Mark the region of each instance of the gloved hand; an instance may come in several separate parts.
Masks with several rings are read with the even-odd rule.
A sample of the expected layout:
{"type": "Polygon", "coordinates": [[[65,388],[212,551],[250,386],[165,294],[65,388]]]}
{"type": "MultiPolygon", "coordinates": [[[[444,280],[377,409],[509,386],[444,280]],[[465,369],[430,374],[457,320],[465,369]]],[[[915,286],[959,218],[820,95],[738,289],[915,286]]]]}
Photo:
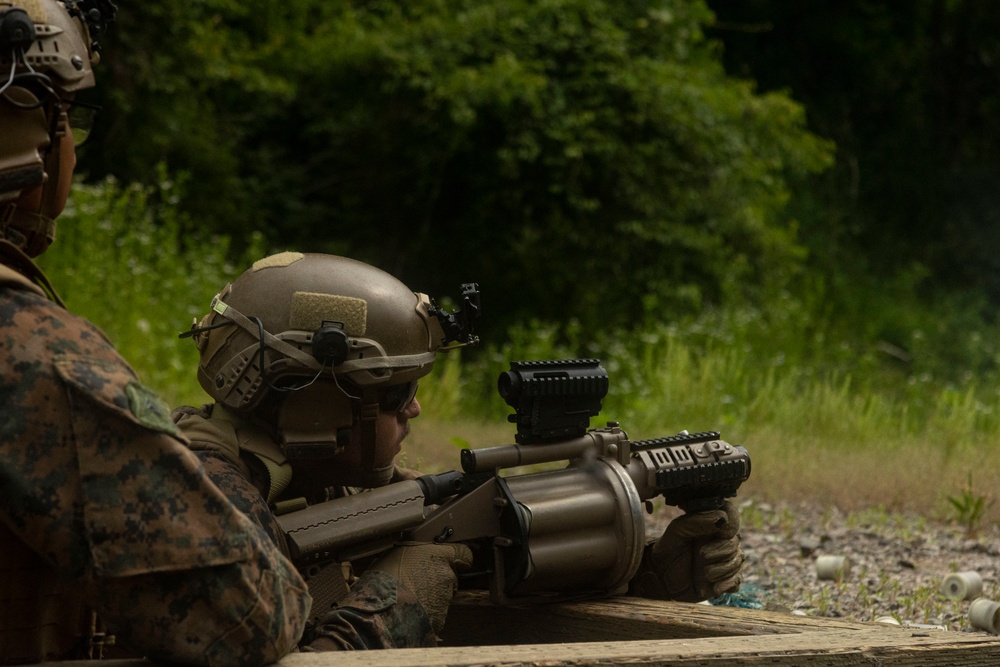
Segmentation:
{"type": "Polygon", "coordinates": [[[457,587],[456,571],[468,569],[472,565],[473,555],[469,547],[463,544],[419,544],[398,546],[370,566],[367,571],[381,571],[388,574],[413,593],[429,618],[433,631],[438,635],[444,626],[448,609],[457,587]]]}
{"type": "Polygon", "coordinates": [[[413,469],[402,467],[397,464],[394,464],[393,474],[390,480],[391,484],[396,482],[413,480],[423,475],[423,473],[413,469]]]}
{"type": "Polygon", "coordinates": [[[674,519],[657,542],[646,549],[640,569],[630,584],[630,593],[649,598],[696,602],[716,597],[724,593],[738,590],[742,580],[741,571],[745,556],[740,546],[740,520],[738,511],[731,502],[725,501],[720,509],[683,515],[674,519]]]}

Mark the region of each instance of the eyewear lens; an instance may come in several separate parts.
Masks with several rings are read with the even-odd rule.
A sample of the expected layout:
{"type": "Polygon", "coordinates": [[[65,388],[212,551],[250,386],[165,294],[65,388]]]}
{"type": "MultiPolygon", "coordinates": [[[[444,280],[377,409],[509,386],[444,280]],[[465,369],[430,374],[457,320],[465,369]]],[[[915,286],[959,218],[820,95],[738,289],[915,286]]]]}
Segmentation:
{"type": "Polygon", "coordinates": [[[414,399],[417,391],[418,383],[416,382],[401,384],[388,387],[380,392],[379,397],[379,405],[381,411],[388,412],[402,412],[414,399]]]}
{"type": "Polygon", "coordinates": [[[99,106],[75,102],[70,102],[68,105],[68,119],[69,125],[72,131],[75,146],[80,148],[87,140],[91,134],[97,114],[100,109],[99,106]]]}

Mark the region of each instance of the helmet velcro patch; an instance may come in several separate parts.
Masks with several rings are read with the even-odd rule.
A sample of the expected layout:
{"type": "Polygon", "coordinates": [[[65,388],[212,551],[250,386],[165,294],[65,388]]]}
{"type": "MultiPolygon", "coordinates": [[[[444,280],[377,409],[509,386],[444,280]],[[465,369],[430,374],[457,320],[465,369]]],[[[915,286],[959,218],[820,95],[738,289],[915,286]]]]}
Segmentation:
{"type": "Polygon", "coordinates": [[[366,330],[367,304],[365,300],[352,297],[308,292],[296,292],[292,295],[289,324],[291,329],[308,331],[318,329],[326,322],[341,322],[344,326],[344,332],[351,336],[363,336],[366,330]]]}
{"type": "Polygon", "coordinates": [[[280,267],[284,267],[292,264],[300,260],[305,256],[300,252],[287,251],[266,257],[257,261],[252,265],[251,270],[255,272],[265,268],[280,267]]]}

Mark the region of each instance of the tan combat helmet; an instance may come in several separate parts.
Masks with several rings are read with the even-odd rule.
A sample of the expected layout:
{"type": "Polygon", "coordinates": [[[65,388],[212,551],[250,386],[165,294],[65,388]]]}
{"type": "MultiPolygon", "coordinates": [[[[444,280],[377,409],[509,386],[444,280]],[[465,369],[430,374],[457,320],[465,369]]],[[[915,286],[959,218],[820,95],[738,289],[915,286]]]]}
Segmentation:
{"type": "Polygon", "coordinates": [[[55,205],[60,187],[60,179],[68,178],[71,169],[60,169],[60,142],[66,135],[73,98],[78,91],[95,86],[92,65],[99,61],[98,47],[91,37],[104,30],[115,14],[116,7],[108,0],[0,0],[0,129],[0,232],[0,238],[6,238],[32,256],[40,255],[53,240],[55,231],[55,205]],[[23,192],[44,185],[37,210],[16,209],[13,203],[23,192]]]}
{"type": "Polygon", "coordinates": [[[361,427],[366,448],[374,447],[375,423],[379,410],[401,409],[412,400],[417,380],[432,370],[437,351],[450,342],[473,343],[470,320],[478,310],[478,293],[468,284],[461,311],[449,314],[436,307],[426,295],[414,292],[388,273],[359,261],[332,255],[285,252],[261,259],[212,299],[211,312],[186,335],[193,335],[200,351],[198,382],[220,405],[243,415],[265,416],[281,433],[286,454],[290,459],[334,456],[354,428],[361,427]],[[267,414],[269,404],[278,406],[273,414],[267,414]]]}

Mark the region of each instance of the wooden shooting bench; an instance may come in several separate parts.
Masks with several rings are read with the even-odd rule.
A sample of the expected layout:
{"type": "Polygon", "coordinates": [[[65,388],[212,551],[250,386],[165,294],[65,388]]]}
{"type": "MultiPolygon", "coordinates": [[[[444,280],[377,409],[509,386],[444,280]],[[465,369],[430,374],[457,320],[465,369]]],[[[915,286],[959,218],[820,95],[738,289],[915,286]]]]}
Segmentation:
{"type": "MultiPolygon", "coordinates": [[[[777,612],[625,598],[519,607],[491,605],[485,593],[461,592],[450,610],[441,648],[335,653],[298,653],[284,657],[278,667],[464,667],[495,665],[552,667],[621,664],[724,667],[735,666],[880,667],[969,666],[1000,665],[1000,638],[980,632],[958,632],[800,616],[777,612]]],[[[51,664],[100,667],[150,667],[148,661],[94,661],[51,664]]]]}

